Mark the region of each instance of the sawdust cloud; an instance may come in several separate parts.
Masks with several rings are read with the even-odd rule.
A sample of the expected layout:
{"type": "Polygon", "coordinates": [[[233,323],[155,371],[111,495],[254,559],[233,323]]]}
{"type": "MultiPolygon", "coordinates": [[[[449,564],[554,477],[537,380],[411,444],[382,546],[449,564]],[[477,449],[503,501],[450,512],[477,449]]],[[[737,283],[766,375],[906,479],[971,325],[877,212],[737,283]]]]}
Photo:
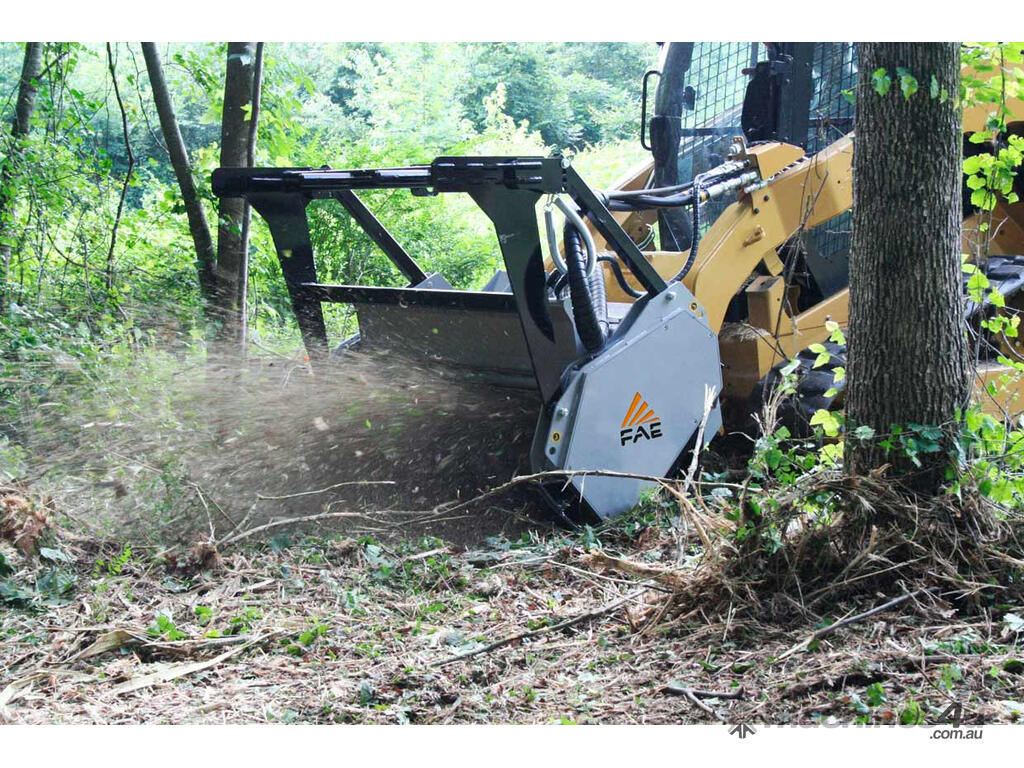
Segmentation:
{"type": "MultiPolygon", "coordinates": [[[[330,511],[365,514],[346,523],[352,531],[402,531],[411,511],[428,511],[447,501],[469,498],[528,470],[528,450],[539,405],[537,393],[485,386],[449,369],[382,354],[347,352],[313,375],[307,363],[293,359],[262,357],[213,363],[181,362],[159,373],[159,383],[141,393],[130,385],[101,397],[78,398],[72,390],[41,404],[25,421],[32,425],[19,437],[29,449],[28,475],[58,497],[60,506],[107,535],[143,537],[158,546],[215,533],[218,538],[264,523],[330,511]]],[[[422,526],[421,533],[473,538],[504,531],[513,518],[493,510],[489,526],[480,520],[422,526]]],[[[526,491],[497,502],[508,509],[533,507],[536,500],[526,491]]]]}

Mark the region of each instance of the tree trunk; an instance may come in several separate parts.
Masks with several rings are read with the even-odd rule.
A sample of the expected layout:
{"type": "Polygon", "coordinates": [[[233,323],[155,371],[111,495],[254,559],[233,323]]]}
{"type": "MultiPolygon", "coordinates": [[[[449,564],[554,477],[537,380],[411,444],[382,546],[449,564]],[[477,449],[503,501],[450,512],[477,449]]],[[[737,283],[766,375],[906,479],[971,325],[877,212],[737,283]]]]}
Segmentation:
{"type": "Polygon", "coordinates": [[[216,254],[207,220],[200,200],[187,151],[178,124],[155,42],[142,42],[142,48],[162,132],[183,200],[197,257],[197,268],[202,296],[208,308],[214,306],[216,299],[216,254]]]}
{"type": "MultiPolygon", "coordinates": [[[[222,317],[219,339],[226,342],[241,341],[243,307],[238,300],[244,289],[240,284],[245,271],[247,252],[245,217],[247,208],[242,198],[221,198],[219,206],[219,218],[217,256],[217,274],[220,294],[218,304],[222,317]]],[[[256,42],[230,42],[228,48],[222,121],[220,166],[225,167],[247,167],[249,162],[250,122],[248,118],[253,92],[256,55],[256,42]]]]}
{"type": "MultiPolygon", "coordinates": [[[[246,199],[243,219],[242,242],[242,251],[243,255],[236,296],[236,300],[240,308],[240,326],[239,333],[243,355],[246,350],[245,341],[247,337],[247,299],[248,277],[248,249],[251,220],[251,206],[246,199]]],[[[252,96],[252,106],[250,112],[247,155],[247,165],[251,167],[255,166],[255,161],[258,132],[258,124],[261,98],[264,43],[258,42],[256,48],[253,77],[252,96]]]]}
{"type": "MultiPolygon", "coordinates": [[[[669,42],[658,85],[655,100],[655,114],[650,123],[651,144],[654,161],[654,187],[673,186],[679,183],[678,172],[678,158],[681,130],[685,76],[691,65],[693,43],[669,42]]],[[[690,219],[679,209],[662,209],[658,213],[660,245],[663,250],[686,251],[691,245],[692,237],[690,219]]]]}
{"type": "Polygon", "coordinates": [[[39,42],[27,42],[25,46],[25,51],[14,118],[11,131],[11,145],[0,175],[0,314],[4,313],[7,302],[7,288],[12,251],[11,240],[13,236],[10,225],[14,215],[15,191],[13,187],[24,139],[29,133],[38,91],[38,79],[42,70],[43,43],[39,42]]]}
{"type": "Polygon", "coordinates": [[[938,487],[949,458],[945,450],[920,454],[921,469],[911,463],[899,445],[888,451],[878,444],[881,437],[909,424],[943,426],[946,449],[958,409],[964,407],[969,395],[961,268],[961,113],[954,99],[931,96],[933,83],[954,97],[959,91],[959,48],[957,43],[861,43],[859,49],[859,73],[853,176],[854,187],[853,232],[850,266],[849,381],[846,397],[846,469],[857,475],[889,463],[916,490],[933,493],[938,487]],[[902,92],[899,68],[905,68],[919,83],[919,90],[908,97],[902,92]],[[889,92],[882,96],[873,85],[873,75],[882,68],[892,80],[889,92]],[[858,439],[854,430],[864,425],[875,431],[874,439],[858,439]]]}

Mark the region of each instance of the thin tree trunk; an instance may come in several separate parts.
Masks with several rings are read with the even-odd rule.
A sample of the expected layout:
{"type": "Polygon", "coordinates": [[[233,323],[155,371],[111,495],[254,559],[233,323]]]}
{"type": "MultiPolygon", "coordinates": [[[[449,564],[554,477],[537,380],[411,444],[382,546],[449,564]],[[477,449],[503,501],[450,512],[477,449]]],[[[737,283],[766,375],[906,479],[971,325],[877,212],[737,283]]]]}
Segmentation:
{"type": "Polygon", "coordinates": [[[123,212],[127,194],[133,175],[135,163],[135,158],[130,139],[130,134],[126,109],[120,93],[112,47],[108,41],[106,47],[108,66],[121,119],[124,142],[128,159],[128,163],[111,232],[110,242],[107,256],[105,282],[108,300],[120,306],[113,297],[113,291],[115,279],[115,252],[118,231],[123,212]]]}
{"type": "MultiPolygon", "coordinates": [[[[252,100],[256,54],[256,42],[229,42],[228,46],[222,121],[220,166],[225,167],[245,167],[249,164],[250,122],[247,118],[252,100]]],[[[245,202],[240,198],[224,198],[220,200],[217,254],[217,272],[220,294],[218,303],[222,319],[219,339],[228,343],[241,341],[241,316],[244,308],[239,305],[240,283],[245,268],[246,252],[245,202]]]]}
{"type": "MultiPolygon", "coordinates": [[[[246,199],[244,207],[242,239],[242,255],[236,300],[240,309],[240,338],[243,356],[246,351],[247,327],[247,306],[249,238],[251,222],[251,206],[246,199]]],[[[252,104],[249,123],[247,160],[247,165],[252,168],[255,163],[262,84],[264,42],[259,42],[256,47],[252,91],[252,104]]]]}
{"type": "Polygon", "coordinates": [[[38,79],[42,70],[43,43],[39,42],[27,42],[25,46],[25,51],[14,118],[11,131],[11,146],[0,174],[0,314],[4,313],[7,302],[7,289],[12,251],[11,239],[13,235],[10,225],[14,215],[15,191],[13,187],[17,164],[20,160],[24,139],[31,129],[31,118],[35,108],[38,89],[38,79]]]}
{"type": "Polygon", "coordinates": [[[155,43],[144,41],[141,45],[160,122],[162,132],[183,200],[197,257],[197,267],[201,291],[208,310],[214,306],[216,301],[216,255],[210,230],[197,190],[189,158],[174,111],[159,55],[155,43]]]}
{"type": "Polygon", "coordinates": [[[949,94],[959,93],[959,48],[957,43],[860,43],[859,74],[853,175],[854,185],[853,234],[850,268],[849,383],[846,398],[846,468],[856,475],[890,463],[917,491],[936,491],[949,458],[945,451],[921,454],[922,470],[915,467],[899,449],[887,451],[877,443],[896,425],[942,425],[949,435],[958,409],[964,406],[969,394],[960,260],[962,215],[961,186],[961,113],[954,99],[932,97],[932,82],[949,94]],[[893,83],[888,93],[881,96],[872,84],[872,74],[883,68],[893,83]],[[920,89],[908,98],[901,92],[900,67],[915,77],[920,89]],[[857,439],[854,431],[864,425],[877,433],[873,440],[857,439]]]}

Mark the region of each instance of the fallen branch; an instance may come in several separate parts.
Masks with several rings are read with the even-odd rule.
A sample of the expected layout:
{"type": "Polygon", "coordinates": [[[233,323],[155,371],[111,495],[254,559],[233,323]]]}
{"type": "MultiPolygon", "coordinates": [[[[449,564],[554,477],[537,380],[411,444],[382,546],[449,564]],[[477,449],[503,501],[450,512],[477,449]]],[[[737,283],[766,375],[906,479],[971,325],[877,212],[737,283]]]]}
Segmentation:
{"type": "Polygon", "coordinates": [[[890,609],[912,598],[925,593],[930,593],[935,588],[927,588],[908,593],[862,613],[848,617],[818,630],[777,658],[776,661],[781,661],[791,655],[807,648],[812,643],[842,628],[890,609]]]}
{"type": "Polygon", "coordinates": [[[494,642],[468,652],[432,663],[430,667],[439,667],[491,652],[521,640],[528,639],[561,630],[589,620],[603,616],[640,596],[648,591],[646,587],[592,611],[587,612],[563,621],[556,624],[516,634],[494,642]]]}
{"type": "Polygon", "coordinates": [[[686,687],[669,684],[663,689],[665,692],[683,696],[694,705],[703,711],[711,715],[720,721],[725,723],[725,718],[711,707],[700,700],[702,698],[724,698],[737,699],[742,697],[742,688],[739,692],[739,695],[725,694],[717,692],[703,691],[686,687]]]}
{"type": "Polygon", "coordinates": [[[664,692],[676,695],[690,695],[700,698],[713,698],[731,700],[741,700],[745,698],[745,691],[741,686],[730,692],[713,691],[690,688],[673,683],[669,683],[663,689],[664,692]]]}
{"type": "MultiPolygon", "coordinates": [[[[362,518],[370,518],[370,513],[358,512],[326,512],[305,516],[275,521],[258,526],[228,537],[219,546],[223,548],[261,532],[283,526],[289,526],[309,522],[314,522],[327,519],[337,519],[357,517],[362,518]]],[[[417,512],[415,513],[391,511],[392,514],[422,514],[417,512]]]]}
{"type": "Polygon", "coordinates": [[[155,672],[131,679],[113,688],[111,692],[115,695],[124,694],[176,679],[202,671],[222,663],[231,657],[250,647],[264,641],[273,635],[279,634],[279,630],[256,638],[249,642],[230,649],[219,655],[206,661],[171,665],[165,667],[155,672]]]}

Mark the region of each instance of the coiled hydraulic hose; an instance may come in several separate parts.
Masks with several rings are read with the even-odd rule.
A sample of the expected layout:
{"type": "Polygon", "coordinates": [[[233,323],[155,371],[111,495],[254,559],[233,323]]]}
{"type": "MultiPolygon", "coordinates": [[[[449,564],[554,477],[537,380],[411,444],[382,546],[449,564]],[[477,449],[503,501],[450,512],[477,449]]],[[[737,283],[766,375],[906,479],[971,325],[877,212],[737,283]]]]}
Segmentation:
{"type": "MultiPolygon", "coordinates": [[[[597,259],[597,251],[593,236],[583,220],[574,208],[560,197],[555,197],[554,203],[564,215],[568,223],[572,223],[582,237],[586,248],[587,262],[586,272],[588,276],[593,274],[597,259]]],[[[551,205],[547,205],[544,210],[545,226],[549,251],[553,262],[558,270],[564,274],[568,272],[567,265],[559,251],[555,229],[553,211],[551,205]]]]}
{"type": "Polygon", "coordinates": [[[695,261],[701,235],[700,228],[700,213],[702,189],[706,174],[700,174],[694,177],[692,191],[693,196],[691,229],[692,235],[691,244],[686,262],[682,268],[674,277],[672,281],[681,281],[689,272],[695,261]]]}
{"type": "Polygon", "coordinates": [[[571,306],[577,333],[586,350],[593,353],[599,351],[603,346],[608,334],[607,309],[607,302],[602,271],[595,269],[588,274],[586,270],[588,260],[585,254],[580,230],[569,218],[564,226],[563,237],[571,306]]]}

